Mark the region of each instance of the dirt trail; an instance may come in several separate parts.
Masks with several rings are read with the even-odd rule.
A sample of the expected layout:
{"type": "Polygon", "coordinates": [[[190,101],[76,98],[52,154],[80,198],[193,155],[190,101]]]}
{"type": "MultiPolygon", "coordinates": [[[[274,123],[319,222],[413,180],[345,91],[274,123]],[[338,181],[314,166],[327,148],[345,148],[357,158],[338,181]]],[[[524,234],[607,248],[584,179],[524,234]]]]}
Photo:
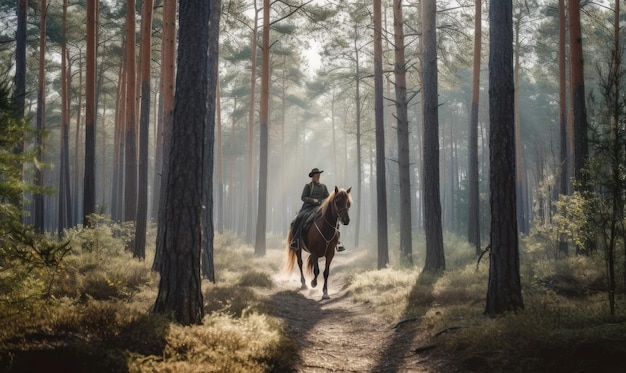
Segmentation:
{"type": "MultiPolygon", "coordinates": [[[[290,275],[276,275],[274,279],[276,286],[270,295],[276,311],[276,316],[284,319],[293,338],[299,346],[300,363],[296,368],[296,372],[435,372],[439,371],[427,355],[419,355],[414,352],[415,348],[424,344],[424,336],[418,325],[404,325],[400,328],[395,328],[374,312],[373,304],[365,303],[356,303],[344,288],[343,278],[345,270],[356,255],[347,251],[336,255],[331,266],[328,290],[331,300],[321,300],[323,277],[320,273],[317,289],[310,288],[310,278],[306,278],[310,289],[299,290],[300,285],[299,274],[295,272],[290,275]]],[[[322,258],[320,266],[325,264],[322,258]]]]}

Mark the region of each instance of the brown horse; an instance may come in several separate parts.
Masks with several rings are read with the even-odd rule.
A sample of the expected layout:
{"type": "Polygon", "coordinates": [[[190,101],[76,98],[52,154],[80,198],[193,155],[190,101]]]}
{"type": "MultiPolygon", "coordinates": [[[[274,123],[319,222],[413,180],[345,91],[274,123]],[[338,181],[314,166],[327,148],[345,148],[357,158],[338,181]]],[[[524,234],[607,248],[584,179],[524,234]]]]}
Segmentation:
{"type": "Polygon", "coordinates": [[[318,258],[325,257],[324,283],[322,299],[329,299],[327,284],[330,267],[340,235],[339,230],[340,222],[345,225],[349,225],[349,209],[352,203],[352,199],[350,195],[351,188],[345,189],[335,186],[335,190],[316,209],[313,213],[315,215],[313,223],[307,228],[303,226],[303,240],[300,240],[300,246],[296,251],[288,246],[293,234],[290,228],[286,245],[287,255],[286,270],[289,274],[294,268],[296,260],[299,266],[301,278],[301,289],[307,288],[303,272],[302,250],[309,253],[307,264],[307,274],[314,274],[311,285],[314,289],[317,284],[317,277],[319,273],[318,258]]]}

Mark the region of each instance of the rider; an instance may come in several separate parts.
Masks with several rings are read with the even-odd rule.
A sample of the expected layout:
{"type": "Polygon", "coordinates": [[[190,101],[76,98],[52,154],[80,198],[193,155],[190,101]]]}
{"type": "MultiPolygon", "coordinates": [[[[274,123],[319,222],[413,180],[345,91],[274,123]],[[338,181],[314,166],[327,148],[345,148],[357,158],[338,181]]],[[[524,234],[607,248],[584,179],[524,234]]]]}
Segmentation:
{"type": "MultiPolygon", "coordinates": [[[[329,197],[329,193],[325,184],[320,183],[320,176],[324,171],[314,167],[308,175],[311,179],[311,182],[306,184],[303,189],[301,197],[303,204],[299,212],[291,224],[292,235],[292,239],[290,243],[290,248],[297,250],[299,247],[299,240],[301,233],[301,224],[304,216],[305,216],[316,207],[320,205],[323,200],[329,197]]],[[[336,247],[337,251],[344,251],[345,247],[339,241],[336,247]]]]}

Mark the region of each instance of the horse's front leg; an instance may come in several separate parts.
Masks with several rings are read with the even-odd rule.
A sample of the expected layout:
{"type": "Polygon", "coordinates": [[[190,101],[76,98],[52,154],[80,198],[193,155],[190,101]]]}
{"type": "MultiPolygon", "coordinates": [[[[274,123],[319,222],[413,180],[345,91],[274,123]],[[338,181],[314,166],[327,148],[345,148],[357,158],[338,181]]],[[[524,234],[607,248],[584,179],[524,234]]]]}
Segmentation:
{"type": "Polygon", "coordinates": [[[324,278],[323,293],[322,299],[330,299],[328,292],[327,286],[329,274],[330,263],[332,259],[332,256],[331,259],[327,258],[325,265],[325,269],[323,273],[324,278]]]}
{"type": "Polygon", "coordinates": [[[299,249],[297,252],[297,264],[298,262],[301,278],[301,290],[303,290],[307,289],[306,282],[303,272],[303,265],[302,254],[302,250],[299,249]]]}
{"type": "Polygon", "coordinates": [[[309,259],[314,259],[314,277],[311,283],[311,285],[314,289],[317,285],[317,278],[319,274],[319,269],[318,258],[313,258],[313,257],[309,259]]]}

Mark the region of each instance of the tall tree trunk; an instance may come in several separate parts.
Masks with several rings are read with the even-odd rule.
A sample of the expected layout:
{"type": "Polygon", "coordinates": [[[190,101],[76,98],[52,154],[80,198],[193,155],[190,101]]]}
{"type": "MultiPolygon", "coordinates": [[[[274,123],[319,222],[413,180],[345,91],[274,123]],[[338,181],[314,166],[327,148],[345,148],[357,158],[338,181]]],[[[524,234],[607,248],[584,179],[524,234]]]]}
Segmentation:
{"type": "MultiPolygon", "coordinates": [[[[16,11],[17,19],[16,39],[15,62],[14,89],[13,106],[14,104],[14,118],[20,121],[24,119],[25,109],[26,81],[26,50],[27,22],[28,0],[17,0],[17,7],[16,11]]],[[[23,196],[13,198],[10,202],[19,208],[23,208],[23,196]]],[[[16,154],[21,154],[24,150],[24,143],[18,143],[12,151],[16,154]]]]}
{"type": "Polygon", "coordinates": [[[398,164],[399,185],[400,195],[398,200],[400,209],[400,250],[402,258],[402,262],[412,266],[413,262],[412,253],[412,205],[410,172],[409,127],[407,101],[406,70],[404,37],[403,26],[403,19],[402,0],[394,0],[393,6],[394,32],[394,48],[395,62],[394,66],[395,86],[395,99],[397,126],[398,164]]]}
{"type": "Polygon", "coordinates": [[[246,242],[251,244],[254,224],[254,191],[254,123],[255,99],[257,69],[258,27],[258,15],[259,11],[257,7],[257,0],[254,0],[254,18],[253,33],[251,49],[251,67],[250,90],[250,96],[248,118],[248,126],[247,149],[248,153],[247,172],[247,206],[246,211],[247,215],[246,224],[246,242]]]}
{"type": "Polygon", "coordinates": [[[387,205],[386,179],[385,164],[386,159],[385,154],[384,125],[383,81],[382,50],[382,17],[381,0],[374,0],[374,82],[375,104],[375,122],[376,144],[376,180],[377,210],[378,268],[381,269],[387,265],[389,260],[388,248],[387,205]]]}
{"type": "Polygon", "coordinates": [[[521,125],[519,103],[519,62],[521,45],[520,44],[520,34],[521,20],[517,19],[514,25],[515,50],[514,51],[514,84],[515,88],[514,99],[515,146],[516,168],[516,197],[519,231],[524,234],[528,234],[528,216],[526,206],[526,200],[524,190],[524,186],[525,182],[524,177],[524,168],[522,156],[521,135],[521,125]]]}
{"type": "Polygon", "coordinates": [[[177,2],[174,0],[164,0],[163,5],[163,19],[162,54],[161,69],[162,83],[161,90],[163,98],[163,130],[161,134],[163,151],[162,154],[162,163],[158,165],[161,169],[160,190],[161,195],[159,199],[157,238],[156,242],[155,257],[152,269],[156,271],[160,271],[162,260],[163,247],[165,243],[164,232],[162,221],[164,224],[166,217],[166,208],[165,203],[167,192],[167,181],[169,172],[170,156],[170,147],[172,139],[175,89],[175,64],[176,42],[176,16],[177,2]]]}
{"type": "MultiPolygon", "coordinates": [[[[567,115],[566,80],[566,33],[565,0],[559,0],[558,4],[559,22],[559,87],[560,141],[560,182],[559,195],[569,195],[569,164],[571,161],[568,157],[568,143],[567,139],[568,133],[567,115]]],[[[568,243],[564,237],[559,237],[559,252],[568,255],[568,243]]]]}
{"type": "Polygon", "coordinates": [[[165,208],[165,220],[158,223],[162,225],[164,241],[160,283],[154,310],[160,313],[173,313],[178,323],[184,325],[201,324],[204,313],[200,271],[200,260],[203,237],[203,196],[205,189],[205,183],[213,182],[207,179],[204,164],[206,144],[214,140],[206,137],[208,118],[208,58],[210,3],[203,0],[189,0],[180,3],[179,29],[180,35],[178,53],[176,92],[172,134],[165,208]]]}
{"type": "Polygon", "coordinates": [[[437,61],[436,22],[436,0],[422,0],[423,70],[422,74],[424,94],[424,136],[423,140],[424,156],[423,162],[424,166],[423,178],[424,212],[426,243],[426,255],[424,271],[431,272],[445,270],[445,258],[444,254],[439,181],[439,145],[438,94],[437,61]]]}
{"type": "Polygon", "coordinates": [[[270,13],[270,0],[263,0],[263,22],[262,41],[263,45],[262,50],[261,87],[260,108],[260,118],[259,173],[258,200],[258,210],[256,226],[255,256],[264,256],[266,252],[266,238],[267,194],[268,137],[269,117],[269,96],[270,86],[269,39],[270,23],[269,19],[270,13]]]}
{"type": "Polygon", "coordinates": [[[512,0],[496,0],[490,2],[490,57],[489,61],[490,161],[491,247],[489,277],[485,313],[492,316],[506,312],[524,308],[522,297],[519,270],[519,257],[516,207],[514,135],[515,131],[514,102],[512,0]]]}
{"type": "Polygon", "coordinates": [[[208,102],[208,123],[205,133],[204,169],[206,173],[205,177],[205,185],[203,198],[204,214],[203,220],[202,265],[202,275],[214,283],[216,282],[213,255],[214,251],[213,192],[214,144],[216,121],[216,113],[219,106],[218,81],[219,83],[219,43],[221,8],[221,0],[210,0],[209,36],[210,34],[208,49],[208,92],[207,96],[208,102]]]}
{"type": "Polygon", "coordinates": [[[148,159],[149,137],[151,84],[150,86],[151,68],[151,41],[153,5],[153,0],[144,0],[142,6],[141,29],[141,91],[139,153],[137,200],[135,242],[133,256],[141,259],[145,259],[145,251],[147,220],[148,186],[148,159]]]}
{"type": "MultiPolygon", "coordinates": [[[[355,56],[355,85],[356,92],[355,96],[356,106],[356,141],[357,163],[357,198],[356,202],[357,208],[355,231],[355,247],[359,247],[360,225],[361,227],[362,203],[362,166],[361,133],[361,107],[360,84],[360,67],[359,50],[357,46],[357,40],[355,36],[354,44],[355,56]]],[[[357,34],[358,25],[355,23],[354,27],[355,35],[357,34]]]]}
{"type": "MultiPolygon", "coordinates": [[[[571,104],[573,111],[574,143],[574,177],[576,181],[576,190],[582,191],[586,191],[588,182],[586,174],[584,170],[586,166],[588,158],[588,146],[586,109],[582,44],[582,38],[580,18],[580,5],[579,1],[568,1],[568,7],[570,42],[570,78],[571,104]]],[[[583,244],[582,248],[577,247],[577,251],[583,250],[588,253],[593,247],[592,240],[588,239],[583,244]]]]}
{"type": "MultiPolygon", "coordinates": [[[[135,11],[135,0],[128,0],[126,6],[126,35],[127,67],[126,71],[127,77],[126,83],[125,150],[125,154],[124,201],[124,221],[129,222],[135,222],[136,218],[137,204],[137,173],[136,136],[136,72],[137,68],[135,50],[136,50],[135,11]]],[[[135,246],[132,238],[127,247],[128,250],[135,246]]]]}
{"type": "Polygon", "coordinates": [[[468,241],[474,248],[475,254],[480,256],[481,250],[480,223],[479,172],[478,169],[478,119],[480,92],[480,73],[481,57],[482,35],[482,13],[481,0],[475,0],[475,18],[474,41],[473,67],[472,82],[472,96],[470,120],[469,152],[468,163],[468,200],[469,204],[468,209],[468,241]]]}
{"type": "MultiPolygon", "coordinates": [[[[77,96],[78,102],[76,109],[76,125],[74,141],[74,164],[73,185],[74,195],[73,200],[75,201],[73,209],[73,221],[76,222],[82,221],[80,214],[80,207],[81,196],[80,191],[82,190],[80,182],[82,181],[80,165],[82,165],[81,160],[82,157],[80,137],[81,133],[81,125],[83,105],[83,58],[82,51],[79,51],[78,58],[78,76],[79,80],[78,85],[78,92],[77,96]]],[[[71,74],[68,74],[68,85],[71,81],[71,74]]],[[[69,65],[68,73],[71,72],[71,59],[69,65]]]]}
{"type": "Polygon", "coordinates": [[[83,226],[89,225],[88,217],[95,212],[95,205],[96,201],[95,192],[95,141],[96,133],[95,129],[96,121],[96,92],[95,88],[96,78],[97,21],[98,17],[98,9],[97,0],[87,0],[87,50],[86,73],[86,105],[85,138],[84,187],[83,198],[83,226]]]}
{"type": "Polygon", "coordinates": [[[59,178],[59,186],[58,225],[58,233],[61,237],[64,228],[71,226],[72,215],[70,185],[69,164],[69,127],[70,115],[69,78],[70,74],[67,64],[68,58],[68,54],[66,42],[67,14],[67,0],[63,1],[63,24],[61,52],[62,53],[61,68],[61,118],[62,122],[61,127],[61,136],[59,178]]]}
{"type": "MultiPolygon", "coordinates": [[[[37,123],[36,141],[37,159],[38,163],[35,168],[34,173],[34,184],[43,188],[44,184],[44,175],[43,168],[39,165],[43,165],[43,133],[45,126],[45,112],[46,108],[45,91],[45,82],[46,78],[45,73],[46,30],[47,4],[46,0],[41,0],[41,10],[39,52],[39,66],[37,104],[37,113],[36,117],[37,123]]],[[[39,233],[43,233],[44,229],[44,200],[42,192],[40,191],[35,193],[34,198],[34,228],[39,233]]]]}
{"type": "Polygon", "coordinates": [[[585,168],[588,156],[587,120],[586,115],[584,75],[582,45],[582,38],[580,18],[580,5],[579,1],[569,1],[568,6],[570,45],[570,78],[571,104],[573,109],[574,123],[574,175],[576,180],[579,184],[579,188],[585,189],[585,178],[583,170],[585,168]]]}

